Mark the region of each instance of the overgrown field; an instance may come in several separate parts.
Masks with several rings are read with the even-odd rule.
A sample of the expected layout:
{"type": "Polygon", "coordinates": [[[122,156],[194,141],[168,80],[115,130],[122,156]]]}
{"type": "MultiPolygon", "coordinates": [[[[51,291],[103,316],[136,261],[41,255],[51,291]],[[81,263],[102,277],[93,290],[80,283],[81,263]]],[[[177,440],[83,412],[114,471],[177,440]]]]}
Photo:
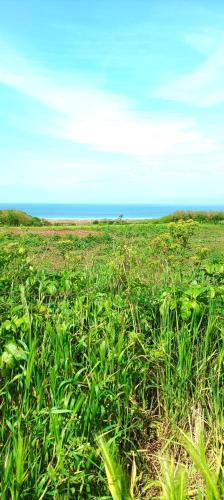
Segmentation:
{"type": "Polygon", "coordinates": [[[1,431],[0,454],[0,495],[2,499],[142,499],[147,498],[177,500],[192,498],[224,499],[223,448],[223,421],[224,397],[223,374],[224,344],[224,226],[191,222],[157,223],[121,223],[115,224],[95,224],[68,228],[59,233],[58,228],[32,233],[32,229],[13,230],[8,228],[0,229],[0,355],[0,427],[1,431]]]}

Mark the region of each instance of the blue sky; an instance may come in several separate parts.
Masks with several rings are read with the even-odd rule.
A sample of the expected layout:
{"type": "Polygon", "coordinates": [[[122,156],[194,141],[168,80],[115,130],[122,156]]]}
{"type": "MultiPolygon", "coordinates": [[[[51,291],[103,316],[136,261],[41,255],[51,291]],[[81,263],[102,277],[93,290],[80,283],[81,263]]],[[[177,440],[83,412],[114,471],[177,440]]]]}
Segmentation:
{"type": "Polygon", "coordinates": [[[154,203],[224,203],[224,6],[222,1],[122,0],[1,0],[0,37],[0,196],[1,202],[154,203]]]}

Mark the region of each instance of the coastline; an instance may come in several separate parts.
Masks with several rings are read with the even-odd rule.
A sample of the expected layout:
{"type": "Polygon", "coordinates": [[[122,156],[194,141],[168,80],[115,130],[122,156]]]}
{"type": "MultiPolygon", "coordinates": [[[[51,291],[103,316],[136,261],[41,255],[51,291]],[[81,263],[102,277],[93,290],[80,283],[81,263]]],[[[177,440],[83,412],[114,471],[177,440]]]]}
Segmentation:
{"type": "Polygon", "coordinates": [[[58,224],[78,224],[87,223],[85,224],[91,223],[95,220],[93,219],[81,219],[75,218],[69,219],[63,218],[65,219],[51,218],[46,218],[42,219],[48,221],[46,222],[53,224],[51,225],[58,224]]]}
{"type": "MultiPolygon", "coordinates": [[[[101,222],[111,221],[115,222],[115,221],[119,222],[117,218],[87,218],[89,219],[83,218],[85,219],[78,218],[74,218],[70,219],[66,218],[61,219],[57,218],[45,218],[42,220],[45,220],[51,224],[68,224],[66,225],[73,224],[90,224],[97,221],[100,225],[101,222]]],[[[142,217],[138,217],[134,218],[123,218],[121,222],[127,222],[150,221],[156,219],[156,217],[148,217],[140,218],[142,217]]]]}

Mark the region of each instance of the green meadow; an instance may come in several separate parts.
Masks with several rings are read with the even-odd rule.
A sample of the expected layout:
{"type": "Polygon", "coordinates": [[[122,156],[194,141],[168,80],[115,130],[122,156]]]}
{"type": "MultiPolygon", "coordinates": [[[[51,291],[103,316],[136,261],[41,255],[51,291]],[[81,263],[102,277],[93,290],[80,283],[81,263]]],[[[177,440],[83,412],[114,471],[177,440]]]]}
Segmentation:
{"type": "Polygon", "coordinates": [[[216,500],[224,498],[223,446],[224,374],[224,225],[219,222],[180,221],[128,222],[120,220],[113,224],[106,221],[84,225],[27,227],[2,226],[0,230],[0,433],[0,491],[2,499],[104,499],[123,500],[152,498],[169,500],[200,499],[216,500]]]}

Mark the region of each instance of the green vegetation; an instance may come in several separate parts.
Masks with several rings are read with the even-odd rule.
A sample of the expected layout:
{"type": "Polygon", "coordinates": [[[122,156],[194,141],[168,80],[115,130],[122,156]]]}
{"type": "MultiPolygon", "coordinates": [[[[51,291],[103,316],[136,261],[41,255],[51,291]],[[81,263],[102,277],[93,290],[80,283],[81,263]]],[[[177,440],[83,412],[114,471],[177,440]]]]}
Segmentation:
{"type": "Polygon", "coordinates": [[[190,220],[194,220],[200,222],[211,222],[215,223],[224,221],[224,211],[195,211],[191,210],[187,211],[183,211],[179,210],[181,211],[176,211],[173,213],[167,216],[162,217],[160,220],[164,222],[173,222],[183,220],[183,221],[190,220]]]}
{"type": "Polygon", "coordinates": [[[142,499],[146,498],[171,500],[198,499],[222,499],[224,495],[223,448],[224,370],[224,225],[180,221],[169,224],[148,222],[85,225],[59,231],[48,228],[22,229],[2,228],[0,232],[0,313],[1,317],[0,356],[0,402],[1,406],[0,489],[2,499],[142,499]]]}
{"type": "MultiPolygon", "coordinates": [[[[42,220],[36,217],[33,217],[29,215],[24,212],[15,210],[0,210],[0,226],[38,226],[43,225],[42,220]]],[[[45,220],[44,224],[47,224],[45,220]]]]}

